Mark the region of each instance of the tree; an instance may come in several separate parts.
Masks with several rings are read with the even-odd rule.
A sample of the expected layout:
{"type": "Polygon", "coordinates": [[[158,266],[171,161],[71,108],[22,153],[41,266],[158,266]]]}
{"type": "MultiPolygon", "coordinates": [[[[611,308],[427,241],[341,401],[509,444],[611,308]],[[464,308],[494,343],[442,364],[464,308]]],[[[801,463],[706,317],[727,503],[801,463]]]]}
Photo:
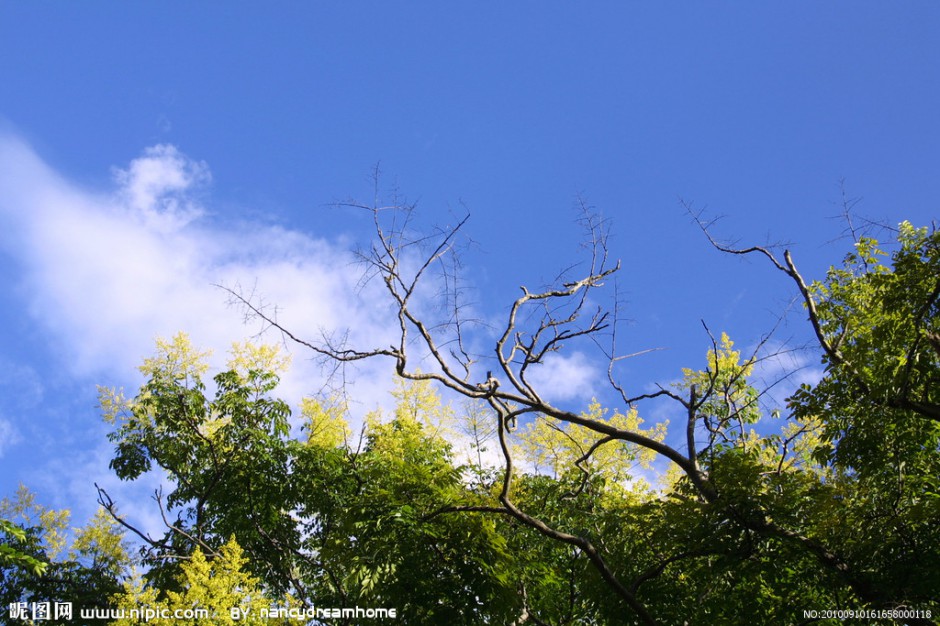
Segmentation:
{"type": "Polygon", "coordinates": [[[147,576],[163,589],[173,589],[178,579],[177,557],[188,557],[197,547],[212,557],[232,534],[249,554],[269,554],[268,558],[253,561],[255,567],[268,569],[258,574],[281,585],[276,590],[286,594],[292,584],[290,555],[299,542],[298,531],[290,514],[297,500],[283,480],[289,459],[287,405],[268,393],[277,385],[278,370],[286,366],[266,347],[234,346],[230,369],[215,376],[215,399],[206,399],[204,353],[197,352],[182,332],[171,341],[158,341],[158,353],[140,368],[150,378],[132,401],[112,389],[101,389],[100,400],[106,419],[117,427],[110,437],[117,444],[111,466],[121,479],[134,480],[156,465],[174,479],[175,487],[165,498],[161,491],[154,495],[168,530],[162,538],[152,538],[125,521],[106,492],[99,489],[101,505],[145,543],[144,562],[149,568],[147,576]]]}
{"type": "Polygon", "coordinates": [[[727,335],[711,336],[703,369],[684,369],[680,382],[632,396],[618,379],[617,297],[609,309],[597,305],[620,268],[608,260],[605,223],[585,211],[588,261],[581,275],[564,274],[543,290],[521,289],[487,355],[469,349],[492,332],[476,323],[461,297],[459,239],[466,218],[429,236],[410,230],[410,207],[358,207],[371,212],[377,233],[374,245],[360,253],[368,279],[377,279],[388,295],[399,336],[393,346],[352,346],[340,335],[303,340],[248,297],[231,296],[289,338],[339,368],[364,359],[389,359],[399,379],[394,412],[368,415],[358,439],[352,435],[343,394],[302,402],[305,440],[289,427],[290,406],[275,396],[282,361],[271,348],[238,346],[227,369],[214,375],[214,397],[207,394],[205,361],[183,335],[161,344],[142,369],[148,380],[132,400],[103,389],[102,406],[115,427],[113,469],[129,481],[156,465],[171,477],[172,492],[154,494],[168,528],[162,538],[146,536],[120,515],[108,494],[100,490],[102,505],[146,543],[147,588],[184,594],[182,566],[198,552],[217,560],[230,537],[244,549],[246,567],[268,597],[345,606],[394,606],[412,623],[761,623],[812,623],[803,611],[845,606],[877,611],[874,623],[934,623],[938,572],[938,390],[938,234],[901,224],[898,249],[887,266],[873,239],[858,239],[855,251],[823,281],[807,285],[787,251],[780,262],[770,249],[717,247],[727,253],[763,255],[791,279],[803,301],[827,371],[820,383],[802,387],[791,399],[781,428],[772,428],[751,377],[767,339],[744,356],[727,335]],[[553,403],[534,375],[555,353],[581,346],[600,347],[619,407],[553,403]],[[643,425],[642,410],[653,399],[672,401],[679,415],[679,444],[666,443],[665,424],[643,425]],[[475,465],[460,465],[451,443],[458,432],[468,433],[478,454],[475,465]],[[650,462],[668,466],[656,487],[637,469],[650,462]],[[481,461],[487,442],[497,445],[502,463],[492,468],[481,461]],[[464,399],[468,417],[464,422],[438,394],[464,399]],[[484,409],[495,432],[481,426],[484,409]]]}
{"type": "Polygon", "coordinates": [[[25,542],[27,538],[27,531],[23,528],[6,519],[0,519],[0,530],[5,536],[0,542],[0,568],[20,568],[33,575],[39,576],[47,569],[48,563],[31,556],[21,549],[16,548],[11,544],[25,542]]]}
{"type": "MultiPolygon", "coordinates": [[[[560,278],[557,286],[536,293],[523,287],[523,295],[512,304],[504,331],[494,346],[497,377],[505,380],[501,386],[480,384],[481,377],[473,370],[478,359],[468,351],[465,334],[469,327],[455,272],[460,265],[455,252],[461,230],[468,217],[430,237],[410,232],[412,207],[380,207],[349,204],[372,213],[377,237],[371,249],[359,252],[368,278],[378,277],[386,287],[400,333],[396,346],[372,348],[351,348],[327,335],[318,342],[302,340],[257,305],[233,290],[232,296],[291,339],[328,359],[344,364],[375,357],[392,359],[399,377],[416,381],[431,380],[465,397],[487,401],[498,419],[498,438],[505,462],[504,480],[494,510],[507,515],[551,539],[566,543],[585,554],[614,591],[645,624],[656,622],[631,590],[619,580],[593,542],[584,537],[557,530],[517,506],[512,496],[515,469],[505,431],[521,417],[531,415],[578,425],[597,432],[603,439],[594,450],[615,440],[649,449],[679,464],[705,493],[709,488],[693,454],[688,456],[640,432],[621,428],[554,405],[543,398],[530,380],[530,374],[551,354],[572,342],[590,339],[610,326],[610,316],[599,308],[592,313],[590,295],[620,268],[608,264],[605,225],[585,210],[582,221],[589,234],[591,257],[587,273],[579,278],[560,278]],[[445,316],[439,320],[422,317],[420,300],[422,281],[435,268],[440,267],[445,316]],[[429,353],[428,372],[415,368],[410,356],[417,350],[429,353]]],[[[628,406],[645,396],[632,399],[623,396],[628,406]]]]}
{"type": "MultiPolygon", "coordinates": [[[[879,609],[938,608],[930,590],[937,588],[936,532],[927,520],[936,519],[938,334],[938,233],[901,224],[900,247],[891,267],[879,264],[873,240],[859,240],[844,268],[832,270],[826,281],[807,286],[787,251],[782,262],[767,248],[734,249],[716,244],[725,253],[762,254],[795,282],[827,367],[827,378],[792,397],[787,424],[779,434],[763,435],[754,430],[763,415],[748,375],[759,353],[742,360],[726,338],[712,341],[706,370],[687,373],[681,386],[631,395],[616,378],[616,364],[626,356],[617,351],[618,302],[608,309],[594,305],[620,268],[608,259],[605,224],[587,210],[581,218],[587,233],[588,260],[582,274],[564,274],[544,290],[521,289],[488,355],[472,353],[474,324],[461,297],[458,248],[466,218],[429,236],[411,229],[412,207],[346,204],[371,213],[375,226],[375,243],[360,253],[367,279],[378,279],[387,293],[399,336],[392,346],[354,346],[327,334],[315,340],[299,337],[251,299],[233,290],[232,297],[294,342],[339,365],[367,359],[388,359],[404,380],[431,381],[452,393],[490,405],[504,462],[497,486],[484,503],[450,506],[449,513],[485,513],[503,517],[589,562],[602,585],[576,584],[582,591],[598,588],[613,597],[596,605],[612,619],[648,624],[687,621],[721,623],[747,614],[795,620],[794,601],[879,609]],[[592,442],[575,461],[568,453],[569,472],[587,486],[603,479],[593,459],[612,446],[629,456],[651,454],[676,466],[679,477],[661,495],[615,505],[604,536],[586,528],[587,510],[573,512],[568,491],[558,492],[565,475],[556,469],[553,480],[521,472],[510,431],[520,418],[534,420],[541,432],[565,433],[576,427],[591,432],[592,442]],[[672,446],[634,424],[614,424],[597,414],[552,403],[531,375],[557,351],[592,342],[605,348],[611,386],[619,393],[624,416],[652,398],[671,398],[684,414],[684,446],[672,446]],[[443,313],[437,314],[424,303],[429,285],[438,287],[443,313]],[[837,523],[847,506],[852,527],[837,523]],[[484,362],[497,376],[483,377],[479,366],[484,362]],[[642,535],[654,544],[646,549],[635,538],[642,535]],[[542,484],[552,492],[532,498],[542,484]],[[548,506],[556,498],[560,511],[548,506]]],[[[550,453],[554,444],[544,437],[538,453],[550,453]]],[[[933,623],[915,615],[908,623],[933,623]]],[[[589,504],[604,501],[597,490],[589,504]]]]}
{"type": "MultiPolygon", "coordinates": [[[[104,606],[108,597],[118,590],[132,563],[123,536],[110,517],[100,510],[84,527],[74,529],[72,541],[68,541],[70,511],[48,509],[37,503],[34,494],[21,485],[13,499],[5,498],[0,504],[0,514],[12,520],[19,520],[19,525],[10,524],[15,532],[9,533],[3,547],[20,553],[24,558],[0,563],[0,604],[7,607],[15,603],[51,602],[72,603],[75,617],[80,607],[104,606]]],[[[74,623],[71,618],[57,619],[54,615],[43,623],[57,624],[74,623]]]]}
{"type": "Polygon", "coordinates": [[[112,515],[144,541],[146,572],[138,594],[185,594],[185,565],[197,551],[211,558],[222,558],[222,547],[230,537],[245,551],[245,566],[269,598],[291,597],[302,607],[391,607],[418,623],[439,622],[472,624],[504,620],[516,597],[512,582],[504,574],[504,544],[491,521],[480,516],[448,521],[433,514],[460,497],[462,469],[452,463],[450,444],[427,427],[449,412],[428,384],[402,385],[396,393],[397,409],[391,417],[373,413],[358,443],[351,442],[342,406],[308,399],[302,403],[307,440],[291,437],[287,424],[288,406],[271,394],[276,389],[279,363],[275,350],[262,346],[237,346],[229,369],[215,375],[215,398],[205,396],[203,356],[182,333],[171,341],[159,341],[157,354],[142,366],[149,379],[132,400],[102,388],[101,403],[114,427],[115,456],[111,464],[120,477],[131,481],[156,464],[172,478],[172,492],[154,494],[167,528],[163,537],[151,538],[120,514],[110,495],[100,489],[101,502],[112,515]]]}
{"type": "Polygon", "coordinates": [[[782,262],[766,248],[733,249],[711,240],[717,248],[729,254],[761,254],[796,284],[819,347],[826,374],[816,385],[804,385],[789,399],[793,423],[816,423],[818,433],[811,450],[813,459],[826,473],[822,491],[838,502],[838,506],[822,506],[818,516],[806,520],[805,527],[814,537],[805,544],[848,585],[862,604],[883,608],[936,606],[935,590],[940,582],[940,556],[937,531],[929,520],[938,513],[937,480],[940,458],[939,402],[940,354],[932,340],[937,331],[940,290],[940,232],[902,222],[896,231],[897,247],[888,265],[876,239],[858,235],[853,228],[854,250],[846,255],[842,267],[831,267],[825,280],[807,284],[787,250],[782,262]]]}
{"type": "Polygon", "coordinates": [[[831,268],[826,280],[806,285],[787,253],[783,265],[769,257],[797,283],[822,352],[825,375],[815,386],[804,385],[789,401],[797,419],[818,419],[822,425],[821,439],[814,452],[817,461],[833,468],[841,483],[849,487],[842,500],[845,529],[827,529],[826,539],[859,573],[853,585],[865,600],[877,606],[921,606],[934,600],[940,584],[940,531],[933,522],[940,513],[940,354],[936,340],[940,326],[940,232],[902,222],[897,231],[897,249],[886,266],[878,241],[870,237],[857,237],[841,268],[831,268]]]}
{"type": "Polygon", "coordinates": [[[268,617],[280,615],[271,609],[289,609],[295,607],[273,603],[263,595],[256,578],[244,571],[246,560],[237,542],[232,539],[220,548],[216,557],[209,562],[198,545],[187,560],[182,562],[176,586],[180,591],[171,590],[161,595],[155,588],[146,588],[139,577],[125,583],[123,592],[115,596],[115,613],[123,616],[111,622],[112,626],[133,626],[139,624],[153,624],[157,626],[167,626],[181,624],[245,624],[250,626],[265,624],[290,624],[290,617],[268,617]]]}

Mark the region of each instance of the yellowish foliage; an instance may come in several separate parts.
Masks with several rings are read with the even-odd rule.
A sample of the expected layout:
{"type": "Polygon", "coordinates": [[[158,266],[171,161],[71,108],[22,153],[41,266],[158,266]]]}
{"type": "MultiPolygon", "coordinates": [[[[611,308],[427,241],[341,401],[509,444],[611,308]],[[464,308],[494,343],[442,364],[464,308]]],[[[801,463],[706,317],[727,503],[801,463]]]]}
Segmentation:
{"type": "Polygon", "coordinates": [[[404,422],[411,420],[421,423],[426,428],[426,432],[432,436],[441,437],[447,437],[453,433],[457,422],[455,412],[449,404],[444,405],[439,394],[430,380],[412,380],[396,379],[396,387],[392,394],[396,399],[395,417],[404,422]]]}
{"type": "Polygon", "coordinates": [[[67,540],[67,528],[71,513],[68,509],[57,510],[49,509],[37,503],[35,494],[24,485],[20,484],[13,499],[5,498],[0,502],[0,519],[6,519],[28,527],[41,527],[41,537],[47,557],[51,560],[57,560],[65,548],[67,540]]]}
{"type": "Polygon", "coordinates": [[[680,468],[677,464],[670,462],[664,473],[659,476],[659,484],[661,489],[664,493],[673,490],[677,482],[681,479],[686,476],[685,471],[680,468]]]}
{"type": "MultiPolygon", "coordinates": [[[[583,457],[605,436],[579,425],[540,417],[518,433],[519,442],[516,447],[522,458],[534,466],[537,471],[548,473],[555,477],[579,471],[574,463],[583,458],[579,465],[593,475],[602,474],[618,482],[634,480],[636,467],[648,467],[655,455],[652,451],[619,440],[606,442],[593,450],[588,457],[583,457]]],[[[634,408],[624,413],[617,411],[608,417],[608,413],[595,398],[581,417],[640,434],[661,441],[666,433],[664,423],[649,429],[641,429],[642,420],[634,408]]]]}
{"type": "Polygon", "coordinates": [[[117,421],[119,417],[125,417],[129,415],[133,408],[133,400],[126,398],[122,389],[107,387],[99,385],[97,388],[98,394],[98,402],[104,419],[108,424],[113,424],[117,421]]]}
{"type": "Polygon", "coordinates": [[[786,423],[778,438],[759,440],[764,444],[759,456],[761,463],[775,470],[784,471],[800,470],[809,471],[819,474],[831,475],[830,469],[819,465],[812,457],[813,451],[822,443],[823,423],[818,417],[810,419],[797,419],[786,423]]]}
{"type": "Polygon", "coordinates": [[[230,357],[227,363],[228,369],[236,371],[242,379],[247,379],[249,371],[263,371],[281,375],[289,369],[291,362],[291,355],[282,355],[278,346],[269,344],[257,345],[250,342],[234,342],[230,351],[230,357]]]}
{"type": "Polygon", "coordinates": [[[481,469],[487,464],[484,458],[490,459],[492,455],[487,455],[493,450],[498,450],[498,444],[496,440],[498,419],[489,406],[478,400],[469,400],[464,403],[457,426],[459,441],[466,442],[461,450],[465,455],[467,463],[481,469]]]}
{"type": "Polygon", "coordinates": [[[46,554],[52,560],[57,560],[60,554],[64,551],[67,541],[67,527],[71,514],[69,509],[55,510],[50,509],[43,511],[40,515],[40,525],[44,530],[43,538],[46,546],[46,554]]]}
{"type": "MultiPolygon", "coordinates": [[[[450,404],[444,405],[432,382],[427,380],[417,380],[395,379],[395,389],[391,392],[396,401],[395,409],[391,417],[403,425],[415,424],[422,427],[425,435],[435,438],[452,438],[457,431],[458,421],[456,414],[450,404]]],[[[365,415],[364,421],[369,432],[379,432],[388,420],[388,415],[379,408],[365,415]]]]}
{"type": "Polygon", "coordinates": [[[138,368],[145,378],[162,377],[170,377],[176,379],[194,380],[200,378],[209,369],[205,359],[210,355],[211,351],[201,352],[194,348],[187,333],[179,332],[169,341],[157,337],[156,344],[157,349],[155,356],[144,360],[144,364],[138,368]]]}
{"type": "Polygon", "coordinates": [[[325,399],[303,398],[301,402],[301,412],[306,421],[306,427],[308,434],[307,440],[308,444],[326,448],[334,448],[346,445],[349,439],[350,432],[346,416],[348,411],[338,398],[332,397],[325,399]]]}
{"type": "Polygon", "coordinates": [[[267,625],[288,624],[289,620],[262,618],[261,611],[271,606],[271,602],[263,595],[258,580],[246,572],[247,559],[234,538],[221,548],[217,557],[210,562],[198,548],[188,561],[183,563],[178,580],[182,591],[168,591],[165,598],[159,598],[156,590],[144,587],[138,576],[126,583],[124,592],[113,599],[117,609],[124,609],[124,618],[111,622],[112,626],[129,626],[143,624],[158,626],[211,624],[216,625],[267,625]],[[148,609],[153,617],[148,620],[133,617],[135,608],[138,616],[148,609]],[[244,619],[233,618],[233,609],[240,609],[244,619]]]}
{"type": "MultiPolygon", "coordinates": [[[[740,358],[740,351],[733,350],[734,343],[726,333],[722,331],[718,350],[710,350],[708,354],[709,363],[708,370],[710,372],[728,373],[733,372],[739,377],[746,378],[752,373],[754,364],[752,359],[741,365],[740,358]]],[[[684,370],[684,373],[689,374],[691,370],[684,370]]]]}
{"type": "MultiPolygon", "coordinates": [[[[231,417],[221,415],[216,411],[212,411],[206,420],[201,422],[197,426],[201,435],[208,439],[215,439],[215,436],[221,428],[231,423],[231,417]]],[[[228,449],[227,445],[224,450],[228,449]]]]}
{"type": "Polygon", "coordinates": [[[101,568],[114,574],[119,575],[130,559],[121,526],[100,506],[94,516],[85,527],[76,529],[75,537],[70,550],[70,559],[78,561],[84,558],[92,561],[92,565],[101,568]]]}
{"type": "Polygon", "coordinates": [[[756,423],[761,417],[758,392],[747,381],[754,368],[754,357],[741,364],[740,352],[733,349],[734,344],[726,333],[722,333],[718,345],[708,351],[707,356],[708,365],[706,370],[683,369],[683,381],[674,386],[683,393],[695,389],[697,401],[702,401],[698,408],[698,414],[704,416],[712,428],[718,430],[726,441],[736,441],[735,445],[747,449],[761,445],[757,435],[745,432],[744,425],[756,423]]]}

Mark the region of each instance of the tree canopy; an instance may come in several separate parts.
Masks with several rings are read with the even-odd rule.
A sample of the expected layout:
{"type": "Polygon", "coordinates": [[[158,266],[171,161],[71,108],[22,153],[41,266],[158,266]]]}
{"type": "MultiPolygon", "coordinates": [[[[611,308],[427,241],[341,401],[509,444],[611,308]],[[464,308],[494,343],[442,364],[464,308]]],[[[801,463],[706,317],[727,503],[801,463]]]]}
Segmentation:
{"type": "MultiPolygon", "coordinates": [[[[890,255],[871,237],[857,237],[849,254],[820,281],[806,283],[788,252],[715,246],[727,253],[761,255],[791,280],[802,301],[824,370],[820,380],[800,386],[783,407],[768,407],[754,375],[765,344],[745,355],[726,334],[709,335],[701,365],[677,372],[676,382],[633,396],[616,377],[618,304],[596,305],[620,266],[608,262],[603,223],[585,213],[590,255],[587,271],[515,299],[488,355],[469,349],[474,326],[454,280],[456,242],[463,222],[430,238],[383,224],[384,212],[368,207],[376,218],[376,244],[361,254],[369,276],[383,280],[401,337],[392,346],[350,346],[331,336],[305,340],[244,297],[240,302],[301,346],[340,366],[364,359],[389,359],[397,377],[391,408],[355,419],[342,393],[304,399],[295,412],[277,393],[287,362],[272,345],[236,344],[227,366],[210,377],[206,357],[183,333],[163,341],[140,368],[147,380],[132,397],[101,387],[101,407],[112,428],[113,469],[120,479],[134,481],[156,468],[169,479],[154,499],[166,530],[154,538],[100,488],[100,502],[110,517],[77,537],[74,551],[93,556],[90,570],[110,575],[114,606],[206,607],[218,612],[242,605],[258,616],[262,606],[391,608],[409,624],[630,624],[825,623],[824,611],[837,609],[871,624],[934,624],[940,604],[940,231],[901,223],[890,255]],[[532,374],[550,355],[584,343],[602,347],[614,401],[577,407],[553,403],[532,374]],[[139,578],[126,578],[127,560],[113,540],[113,524],[121,524],[141,545],[139,578]],[[645,410],[653,401],[674,403],[673,422],[649,422],[645,410]],[[423,280],[439,286],[443,310],[421,306],[423,280]]],[[[47,554],[27,540],[30,529],[4,523],[4,571],[32,573],[47,554]]],[[[342,617],[329,623],[361,623],[342,617]]]]}

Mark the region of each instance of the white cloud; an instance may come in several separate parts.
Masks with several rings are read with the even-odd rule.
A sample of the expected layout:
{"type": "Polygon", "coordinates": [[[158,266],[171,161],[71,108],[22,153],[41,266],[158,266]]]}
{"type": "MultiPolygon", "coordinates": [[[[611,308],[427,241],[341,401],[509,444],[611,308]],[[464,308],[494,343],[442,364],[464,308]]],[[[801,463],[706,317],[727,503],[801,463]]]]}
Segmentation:
{"type": "MultiPolygon", "coordinates": [[[[0,138],[0,219],[8,225],[6,246],[23,267],[23,282],[31,315],[40,323],[60,350],[72,373],[84,377],[124,380],[153,348],[154,336],[170,336],[181,329],[189,332],[196,344],[214,349],[219,363],[231,342],[252,335],[257,327],[244,325],[240,310],[228,306],[226,293],[213,285],[246,286],[278,307],[280,319],[303,336],[315,339],[323,329],[351,328],[351,338],[365,346],[388,345],[389,326],[355,289],[359,273],[346,249],[339,244],[281,227],[211,219],[212,212],[196,201],[211,179],[207,164],[191,160],[171,145],[154,146],[125,168],[115,170],[116,189],[102,193],[79,188],[50,169],[28,147],[15,139],[0,138]]],[[[308,361],[300,358],[293,381],[306,380],[304,392],[315,390],[308,361]]]]}
{"type": "MultiPolygon", "coordinates": [[[[18,364],[4,357],[0,357],[0,371],[3,375],[0,379],[0,397],[3,403],[3,411],[14,418],[31,414],[43,399],[44,388],[36,372],[30,367],[18,364]]],[[[4,456],[7,451],[23,441],[21,430],[11,420],[0,416],[0,459],[4,456]]]]}
{"type": "Polygon", "coordinates": [[[546,401],[588,400],[598,395],[597,381],[606,380],[583,352],[573,352],[569,355],[549,354],[540,365],[534,367],[528,374],[528,379],[537,390],[544,394],[546,401]]]}
{"type": "Polygon", "coordinates": [[[114,177],[120,189],[119,195],[124,202],[141,216],[148,228],[161,232],[173,232],[202,215],[202,209],[187,196],[195,188],[212,180],[207,164],[189,159],[174,146],[163,144],[145,149],[143,157],[134,159],[126,170],[115,168],[114,177]]]}
{"type": "Polygon", "coordinates": [[[7,448],[16,444],[22,440],[22,439],[17,430],[11,422],[5,419],[0,418],[0,458],[2,458],[7,448]]]}
{"type": "Polygon", "coordinates": [[[0,357],[0,371],[3,375],[0,379],[0,396],[5,400],[5,405],[16,411],[27,411],[42,403],[45,391],[40,378],[36,371],[30,366],[19,364],[5,357],[0,357]]]}
{"type": "Polygon", "coordinates": [[[787,399],[803,384],[815,385],[822,379],[824,372],[817,353],[809,350],[794,350],[779,342],[769,342],[764,345],[756,363],[751,378],[755,387],[764,393],[763,404],[769,409],[784,408],[787,399]]]}
{"type": "MultiPolygon", "coordinates": [[[[172,145],[154,146],[124,168],[115,168],[112,189],[90,190],[71,182],[48,166],[23,141],[0,134],[0,245],[20,269],[15,296],[7,291],[7,307],[23,306],[66,370],[80,381],[130,387],[130,393],[140,381],[135,367],[154,350],[154,338],[187,331],[196,345],[214,350],[213,366],[223,365],[231,342],[254,337],[259,325],[245,324],[242,311],[229,305],[227,294],[214,285],[243,286],[278,308],[278,319],[302,337],[315,340],[324,332],[348,330],[351,344],[365,348],[392,344],[395,330],[378,306],[380,281],[357,291],[361,268],[354,264],[345,244],[281,227],[227,219],[213,210],[207,187],[212,178],[207,165],[190,159],[172,145]]],[[[81,508],[93,503],[92,479],[108,485],[116,500],[139,511],[143,527],[158,531],[154,503],[145,501],[161,480],[155,476],[133,485],[120,484],[107,468],[112,446],[103,441],[94,451],[56,448],[55,456],[35,458],[31,476],[54,492],[52,499],[81,508]]],[[[387,402],[394,370],[390,361],[375,361],[359,366],[349,392],[363,413],[387,402]]],[[[305,349],[292,346],[294,366],[282,382],[281,395],[296,407],[301,396],[320,390],[322,374],[305,349]]],[[[100,418],[90,409],[69,427],[88,433],[101,429],[100,418]]],[[[0,419],[0,453],[19,439],[15,424],[0,419]]],[[[43,365],[35,364],[40,369],[27,381],[36,399],[42,395],[43,365]]],[[[268,334],[264,341],[277,341],[279,337],[268,334]]]]}

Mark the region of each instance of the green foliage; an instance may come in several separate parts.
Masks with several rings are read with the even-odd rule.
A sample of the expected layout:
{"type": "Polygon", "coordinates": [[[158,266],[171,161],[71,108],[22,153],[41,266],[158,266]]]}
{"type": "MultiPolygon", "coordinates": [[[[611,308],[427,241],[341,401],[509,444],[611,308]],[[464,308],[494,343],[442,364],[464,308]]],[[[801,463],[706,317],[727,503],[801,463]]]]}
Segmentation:
{"type": "MultiPolygon", "coordinates": [[[[207,369],[202,356],[182,333],[171,342],[158,342],[158,353],[140,369],[151,377],[133,400],[127,401],[111,390],[102,390],[101,403],[107,418],[117,426],[110,436],[116,447],[111,466],[122,480],[135,480],[155,464],[175,480],[175,488],[166,497],[164,506],[177,518],[161,543],[145,553],[150,577],[171,589],[175,584],[177,567],[164,559],[165,553],[189,555],[198,545],[220,545],[237,530],[240,543],[251,553],[266,553],[273,541],[296,546],[298,532],[288,512],[295,499],[284,480],[289,458],[287,436],[290,411],[286,403],[270,396],[279,379],[271,369],[255,369],[255,365],[272,362],[271,349],[236,346],[232,369],[214,376],[215,398],[208,400],[202,376],[207,369]]],[[[257,561],[271,579],[289,571],[291,565],[273,558],[257,561]]]]}
{"type": "Polygon", "coordinates": [[[48,563],[33,557],[21,549],[16,548],[13,544],[27,542],[27,531],[7,519],[0,519],[0,530],[5,536],[0,542],[0,568],[19,568],[35,576],[41,576],[48,567],[48,563]]]}
{"type": "MultiPolygon", "coordinates": [[[[117,591],[131,563],[122,533],[112,519],[101,510],[82,528],[73,529],[74,538],[69,546],[68,535],[69,511],[48,509],[37,503],[35,495],[24,486],[20,486],[14,498],[5,498],[0,504],[0,514],[11,519],[3,523],[3,530],[11,529],[0,545],[0,554],[17,553],[21,558],[0,561],[0,606],[7,607],[10,603],[33,602],[71,602],[76,612],[79,607],[105,606],[107,596],[117,591]]],[[[75,622],[51,619],[43,622],[51,625],[75,622]]]]}
{"type": "Polygon", "coordinates": [[[940,231],[928,232],[926,228],[916,229],[906,222],[899,225],[898,250],[892,254],[890,267],[881,262],[887,256],[873,239],[862,238],[840,268],[832,268],[825,282],[812,284],[821,331],[833,349],[823,356],[827,374],[817,386],[804,386],[791,400],[797,415],[824,417],[826,445],[819,448],[819,459],[825,462],[830,456],[837,465],[868,475],[896,473],[901,464],[918,474],[936,475],[936,452],[940,438],[940,296],[940,231]]]}
{"type": "Polygon", "coordinates": [[[826,281],[811,286],[822,334],[831,348],[824,356],[825,376],[816,386],[803,386],[790,401],[797,418],[816,419],[823,425],[822,438],[815,450],[815,459],[839,472],[840,526],[826,527],[824,536],[864,570],[865,583],[886,602],[918,604],[935,597],[940,584],[940,530],[935,523],[940,514],[940,337],[940,232],[914,228],[907,221],[899,226],[897,250],[889,257],[874,239],[862,238],[840,268],[831,268],[826,281]]]}
{"type": "Polygon", "coordinates": [[[290,436],[288,405],[273,396],[279,377],[271,368],[277,357],[267,348],[240,347],[231,369],[214,375],[215,395],[210,401],[202,377],[207,369],[183,334],[171,341],[158,343],[158,354],[143,367],[150,377],[132,401],[113,391],[102,390],[101,403],[107,418],[117,426],[110,436],[115,445],[114,470],[122,479],[135,480],[155,464],[172,478],[173,490],[165,496],[165,512],[173,527],[145,551],[147,589],[162,591],[161,597],[184,592],[181,564],[199,549],[218,550],[230,536],[244,549],[248,569],[273,598],[291,593],[300,600],[327,606],[394,607],[417,622],[474,624],[506,615],[513,605],[513,587],[502,571],[506,547],[491,519],[437,514],[461,497],[463,468],[454,465],[450,445],[431,428],[450,414],[428,384],[402,385],[397,392],[398,405],[390,420],[375,412],[369,419],[362,450],[351,449],[344,411],[335,402],[307,400],[302,404],[307,440],[290,436]]]}
{"type": "MultiPolygon", "coordinates": [[[[808,290],[823,346],[825,374],[819,384],[803,386],[788,402],[793,413],[782,420],[766,420],[751,380],[755,359],[744,359],[726,334],[715,341],[701,370],[684,369],[682,381],[662,392],[675,398],[691,425],[679,438],[693,449],[664,474],[660,490],[650,487],[655,446],[667,440],[664,423],[645,428],[636,407],[610,412],[595,401],[565,422],[548,409],[514,434],[508,445],[516,467],[511,493],[514,505],[545,526],[539,530],[505,508],[499,499],[505,473],[482,462],[497,420],[476,404],[463,421],[426,380],[398,382],[393,412],[368,414],[361,434],[354,437],[344,403],[335,398],[306,399],[301,403],[300,436],[292,428],[290,407],[276,396],[278,377],[286,363],[273,348],[238,345],[228,366],[207,384],[204,358],[183,335],[158,345],[157,354],[141,368],[148,379],[133,399],[102,389],[101,406],[114,427],[112,469],[128,481],[157,466],[170,476],[172,489],[160,502],[171,528],[145,550],[146,577],[126,589],[122,602],[152,602],[167,606],[207,606],[216,600],[302,602],[326,606],[394,607],[409,624],[628,624],[641,622],[622,594],[612,592],[612,576],[662,624],[798,623],[804,609],[909,607],[940,612],[935,593],[940,586],[940,421],[936,415],[940,377],[940,235],[901,224],[898,250],[888,259],[874,240],[862,239],[844,264],[808,290]],[[589,543],[610,567],[607,579],[583,547],[548,538],[545,527],[589,543]],[[573,422],[581,420],[636,437],[613,439],[573,422]],[[469,438],[471,467],[460,463],[454,445],[469,438]]],[[[99,552],[76,546],[100,571],[111,571],[107,538],[88,536],[99,552]]]]}

